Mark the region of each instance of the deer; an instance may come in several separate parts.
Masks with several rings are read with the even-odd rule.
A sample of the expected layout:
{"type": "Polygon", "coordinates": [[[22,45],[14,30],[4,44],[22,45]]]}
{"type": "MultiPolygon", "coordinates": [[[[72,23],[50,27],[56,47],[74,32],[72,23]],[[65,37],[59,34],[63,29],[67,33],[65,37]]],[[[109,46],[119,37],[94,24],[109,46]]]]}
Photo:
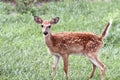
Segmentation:
{"type": "Polygon", "coordinates": [[[68,64],[69,60],[68,62],[69,55],[75,54],[76,55],[81,55],[81,54],[87,57],[87,58],[92,64],[92,70],[90,74],[89,79],[91,79],[94,75],[94,73],[96,69],[96,66],[100,71],[100,80],[104,80],[106,68],[104,64],[101,61],[98,56],[98,52],[101,48],[103,45],[103,40],[106,36],[112,23],[112,20],[109,21],[106,26],[102,33],[103,34],[97,35],[96,34],[89,32],[61,32],[53,34],[51,33],[50,28],[51,30],[51,25],[55,24],[59,22],[59,17],[52,18],[51,20],[43,20],[38,16],[34,16],[34,20],[38,25],[39,23],[42,29],[42,32],[44,36],[45,43],[48,49],[48,50],[53,57],[54,55],[54,58],[52,66],[52,72],[51,74],[52,80],[54,80],[54,77],[56,73],[56,67],[59,61],[60,57],[62,57],[63,61],[63,66],[65,67],[63,67],[65,74],[65,76],[66,80],[68,80],[68,64]]]}

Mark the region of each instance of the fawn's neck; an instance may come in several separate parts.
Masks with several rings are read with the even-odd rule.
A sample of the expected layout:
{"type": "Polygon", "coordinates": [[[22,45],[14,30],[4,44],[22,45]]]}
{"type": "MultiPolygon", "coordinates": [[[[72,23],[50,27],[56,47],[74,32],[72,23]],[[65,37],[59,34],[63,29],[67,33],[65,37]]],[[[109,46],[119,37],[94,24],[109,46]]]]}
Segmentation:
{"type": "Polygon", "coordinates": [[[52,43],[53,45],[52,38],[52,34],[50,33],[46,36],[45,37],[45,42],[46,44],[49,48],[53,46],[52,43]]]}

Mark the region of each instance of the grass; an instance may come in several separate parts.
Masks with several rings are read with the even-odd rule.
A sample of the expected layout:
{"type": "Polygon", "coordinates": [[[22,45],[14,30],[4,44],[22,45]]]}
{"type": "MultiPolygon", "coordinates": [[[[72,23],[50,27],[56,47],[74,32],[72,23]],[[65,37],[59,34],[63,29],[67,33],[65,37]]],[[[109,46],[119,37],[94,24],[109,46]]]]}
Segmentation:
{"type": "MultiPolygon", "coordinates": [[[[16,13],[15,15],[12,15],[6,11],[6,7],[9,11],[14,9],[14,7],[11,8],[8,4],[4,4],[0,1],[0,10],[1,8],[0,15],[0,80],[50,80],[51,76],[51,71],[52,71],[51,67],[53,58],[52,57],[48,52],[45,44],[44,41],[41,30],[39,25],[35,23],[33,19],[33,15],[31,13],[23,14],[16,13]]],[[[92,32],[99,35],[102,31],[105,26],[110,19],[111,18],[113,19],[113,23],[108,35],[104,40],[105,46],[101,49],[100,54],[100,58],[107,68],[105,79],[106,80],[119,80],[120,74],[119,76],[120,68],[120,36],[119,37],[120,29],[120,24],[119,26],[120,20],[120,9],[119,4],[120,6],[120,1],[118,0],[110,2],[96,2],[78,1],[80,2],[74,1],[68,1],[68,0],[64,2],[58,2],[56,3],[52,2],[44,4],[39,8],[33,7],[35,10],[34,15],[38,15],[39,16],[43,19],[50,19],[54,17],[59,16],[60,18],[60,22],[52,27],[52,32],[54,33],[58,32],[73,31],[86,31],[92,32]]],[[[70,56],[69,61],[69,79],[72,80],[88,80],[89,75],[92,67],[89,61],[83,56],[70,56]]],[[[63,66],[62,59],[61,59],[57,67],[57,71],[56,73],[55,80],[65,80],[65,76],[63,70],[63,66]]],[[[100,79],[99,75],[99,71],[98,68],[92,80],[98,80],[100,79]]]]}

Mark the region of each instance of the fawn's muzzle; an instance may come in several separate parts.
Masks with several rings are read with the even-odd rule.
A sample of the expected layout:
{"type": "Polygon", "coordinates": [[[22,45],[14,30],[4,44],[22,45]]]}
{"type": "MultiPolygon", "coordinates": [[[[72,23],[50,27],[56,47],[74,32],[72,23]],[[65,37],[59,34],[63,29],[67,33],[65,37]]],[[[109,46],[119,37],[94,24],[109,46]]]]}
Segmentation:
{"type": "Polygon", "coordinates": [[[47,35],[49,33],[46,31],[42,33],[45,35],[47,35]]]}

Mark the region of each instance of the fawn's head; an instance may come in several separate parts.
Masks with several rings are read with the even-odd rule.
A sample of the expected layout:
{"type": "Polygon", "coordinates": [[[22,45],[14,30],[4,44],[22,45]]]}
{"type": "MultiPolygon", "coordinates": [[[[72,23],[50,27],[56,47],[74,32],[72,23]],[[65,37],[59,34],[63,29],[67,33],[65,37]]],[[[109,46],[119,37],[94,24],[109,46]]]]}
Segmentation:
{"type": "Polygon", "coordinates": [[[34,16],[34,21],[39,24],[41,24],[42,31],[45,36],[46,36],[50,33],[50,29],[52,24],[56,24],[59,20],[59,17],[56,17],[50,20],[51,21],[47,20],[43,20],[39,17],[38,16],[34,16]]]}

